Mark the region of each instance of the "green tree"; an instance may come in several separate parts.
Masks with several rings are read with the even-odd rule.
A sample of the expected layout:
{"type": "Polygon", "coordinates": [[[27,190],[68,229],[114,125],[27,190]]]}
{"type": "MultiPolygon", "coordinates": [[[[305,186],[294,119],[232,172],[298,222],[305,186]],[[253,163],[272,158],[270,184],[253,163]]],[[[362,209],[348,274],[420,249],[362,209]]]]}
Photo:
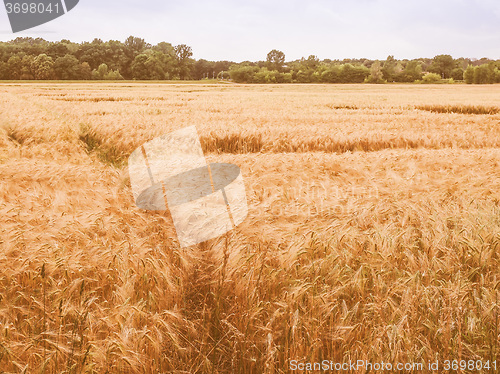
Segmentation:
{"type": "Polygon", "coordinates": [[[394,82],[396,77],[396,66],[397,62],[394,57],[395,56],[389,55],[391,56],[388,56],[382,67],[383,79],[389,82],[394,82]]]}
{"type": "Polygon", "coordinates": [[[172,45],[172,44],[165,42],[161,42],[151,48],[152,49],[163,53],[167,55],[171,55],[173,58],[175,55],[175,51],[173,46],[172,45]]]}
{"type": "Polygon", "coordinates": [[[163,52],[149,50],[144,53],[136,56],[132,65],[132,71],[134,79],[151,80],[162,80],[166,78],[166,70],[167,66],[168,58],[163,52]]]}
{"type": "Polygon", "coordinates": [[[108,74],[108,66],[104,63],[103,63],[97,67],[99,68],[92,71],[92,79],[97,80],[104,80],[106,75],[108,74]]]}
{"type": "Polygon", "coordinates": [[[204,78],[212,77],[215,68],[214,63],[203,59],[200,59],[194,63],[192,72],[193,78],[193,79],[200,80],[204,78]]]}
{"type": "Polygon", "coordinates": [[[54,71],[53,69],[54,63],[53,59],[45,54],[39,54],[33,61],[32,65],[32,69],[35,79],[40,80],[54,79],[54,71]]]}
{"type": "Polygon", "coordinates": [[[259,70],[258,66],[244,65],[232,65],[229,70],[230,77],[234,82],[241,83],[254,83],[254,77],[259,70]]]}
{"type": "Polygon", "coordinates": [[[233,63],[234,62],[226,61],[217,61],[213,64],[215,75],[218,75],[221,71],[228,72],[230,67],[233,63]]]}
{"type": "Polygon", "coordinates": [[[129,36],[125,41],[125,46],[134,56],[141,53],[146,49],[150,48],[152,46],[151,45],[147,43],[144,39],[132,36],[129,36]]]}
{"type": "Polygon", "coordinates": [[[500,70],[499,68],[496,68],[494,69],[495,83],[500,83],[500,70]]]}
{"type": "Polygon", "coordinates": [[[133,77],[134,79],[145,80],[149,79],[149,72],[146,63],[148,60],[148,56],[145,54],[140,54],[135,57],[135,58],[131,68],[132,70],[133,77]]]}
{"type": "Polygon", "coordinates": [[[162,65],[162,68],[164,72],[165,79],[173,79],[179,75],[179,71],[174,48],[170,43],[161,42],[151,49],[155,52],[156,59],[159,60],[162,65]]]}
{"type": "Polygon", "coordinates": [[[354,66],[349,63],[342,65],[340,79],[342,83],[362,83],[370,74],[370,70],[364,66],[354,66]]]}
{"type": "Polygon", "coordinates": [[[9,72],[7,63],[2,61],[0,61],[0,80],[6,80],[10,78],[9,76],[9,72]]]}
{"type": "Polygon", "coordinates": [[[494,83],[495,79],[495,75],[492,66],[487,64],[482,64],[484,65],[477,66],[474,70],[474,83],[477,84],[485,84],[494,83]]]}
{"type": "Polygon", "coordinates": [[[254,83],[283,83],[284,81],[284,75],[276,70],[269,70],[265,67],[257,71],[253,79],[254,83]]]}
{"type": "Polygon", "coordinates": [[[182,44],[175,47],[174,48],[176,59],[178,64],[179,72],[180,79],[184,80],[189,78],[189,74],[192,62],[191,58],[193,54],[191,47],[184,44],[182,44]]]}
{"type": "Polygon", "coordinates": [[[460,68],[462,67],[456,67],[458,68],[454,68],[451,73],[451,78],[452,78],[457,81],[458,80],[464,80],[464,69],[460,68]]]}
{"type": "Polygon", "coordinates": [[[412,60],[407,63],[401,75],[401,81],[406,82],[414,82],[422,79],[422,66],[420,62],[416,60],[412,60]]]}
{"type": "Polygon", "coordinates": [[[33,64],[35,57],[31,55],[26,55],[22,58],[21,63],[21,74],[20,79],[27,80],[31,80],[35,78],[33,68],[33,64]]]}
{"type": "Polygon", "coordinates": [[[268,80],[268,75],[269,71],[266,67],[259,69],[255,74],[253,78],[253,82],[256,83],[270,83],[268,80]]]}
{"type": "Polygon", "coordinates": [[[341,69],[338,65],[333,65],[324,70],[321,75],[321,82],[328,83],[340,83],[341,81],[341,77],[340,79],[341,73],[341,69]]]}
{"type": "Polygon", "coordinates": [[[370,70],[370,74],[365,80],[366,83],[374,83],[378,84],[380,83],[384,83],[388,82],[383,79],[382,65],[379,61],[375,61],[371,66],[370,70]]]}
{"type": "Polygon", "coordinates": [[[80,64],[80,73],[79,75],[81,80],[88,80],[92,79],[92,70],[87,62],[84,62],[80,64]]]}
{"type": "Polygon", "coordinates": [[[66,54],[65,56],[57,58],[54,63],[54,71],[57,79],[68,80],[76,80],[81,78],[81,65],[77,58],[70,54],[66,54]]]}
{"type": "Polygon", "coordinates": [[[463,78],[467,84],[471,84],[474,83],[474,79],[475,67],[474,67],[471,65],[469,65],[464,72],[463,77],[463,78]]]}
{"type": "Polygon", "coordinates": [[[292,83],[293,80],[292,75],[291,73],[284,73],[283,76],[283,83],[292,83]]]}
{"type": "Polygon", "coordinates": [[[50,43],[47,48],[46,50],[46,54],[52,58],[54,60],[60,57],[67,55],[69,51],[68,47],[63,43],[59,42],[54,42],[56,43],[50,43]]]}
{"type": "Polygon", "coordinates": [[[22,71],[21,73],[22,67],[22,58],[17,55],[13,55],[8,59],[7,63],[7,67],[9,79],[16,80],[20,79],[21,77],[22,71]]]}
{"type": "Polygon", "coordinates": [[[308,69],[302,70],[301,68],[296,74],[295,78],[298,83],[311,83],[313,80],[314,69],[308,69]]]}
{"type": "Polygon", "coordinates": [[[434,57],[433,62],[429,70],[429,71],[440,75],[443,79],[447,79],[451,77],[451,72],[456,66],[455,61],[452,56],[448,55],[438,55],[434,57]]]}
{"type": "Polygon", "coordinates": [[[106,54],[102,43],[84,43],[78,50],[75,55],[79,60],[80,62],[84,62],[88,63],[91,69],[97,69],[106,59],[106,54]]]}
{"type": "Polygon", "coordinates": [[[281,51],[274,49],[268,53],[267,56],[267,65],[269,70],[276,70],[280,72],[283,70],[283,66],[285,61],[285,54],[281,51]]]}
{"type": "Polygon", "coordinates": [[[110,40],[102,45],[102,50],[104,54],[104,59],[99,62],[105,62],[110,70],[118,70],[124,74],[129,78],[131,78],[131,65],[133,60],[127,52],[127,48],[124,43],[116,40],[110,40]]]}
{"type": "Polygon", "coordinates": [[[311,55],[306,59],[302,59],[301,61],[303,66],[307,69],[313,69],[313,70],[317,68],[320,62],[317,56],[313,55],[311,55]]]}

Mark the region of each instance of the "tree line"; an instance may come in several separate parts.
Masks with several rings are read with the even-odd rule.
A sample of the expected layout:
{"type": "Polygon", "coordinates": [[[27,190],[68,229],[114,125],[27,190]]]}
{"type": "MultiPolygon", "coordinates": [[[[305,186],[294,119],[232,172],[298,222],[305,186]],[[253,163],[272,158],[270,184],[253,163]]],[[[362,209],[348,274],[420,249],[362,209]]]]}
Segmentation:
{"type": "Polygon", "coordinates": [[[478,60],[463,58],[455,59],[449,55],[438,55],[431,59],[425,58],[410,60],[397,60],[392,56],[388,56],[386,60],[355,59],[333,60],[326,59],[321,61],[314,55],[294,61],[286,62],[284,53],[273,49],[267,56],[266,61],[256,62],[246,62],[231,65],[229,72],[231,79],[237,82],[256,83],[385,83],[389,82],[450,83],[457,81],[480,84],[489,83],[500,83],[500,60],[492,60],[485,58],[478,60]]]}
{"type": "Polygon", "coordinates": [[[207,77],[216,77],[222,70],[228,70],[231,63],[227,61],[211,62],[204,60],[195,61],[192,57],[192,48],[184,44],[174,46],[170,43],[162,42],[155,45],[151,45],[141,38],[131,36],[123,42],[112,40],[105,42],[100,39],[95,39],[91,42],[75,43],[65,40],[58,42],[48,42],[41,38],[22,37],[8,42],[0,42],[0,79],[5,80],[88,80],[92,79],[105,80],[133,79],[144,80],[171,80],[200,79],[207,77]]]}
{"type": "Polygon", "coordinates": [[[286,61],[284,53],[276,49],[269,52],[265,60],[254,62],[209,61],[204,59],[194,60],[191,47],[184,44],[175,46],[165,41],[152,46],[141,38],[130,36],[124,42],[112,40],[106,42],[96,38],[92,42],[74,43],[68,40],[50,42],[40,38],[20,37],[8,42],[0,42],[0,80],[133,80],[180,80],[229,79],[239,83],[361,83],[416,82],[429,83],[463,81],[467,83],[500,83],[500,60],[492,60],[485,58],[479,60],[464,58],[455,59],[448,55],[439,55],[432,58],[425,58],[410,60],[398,60],[391,56],[384,60],[356,59],[332,60],[328,59],[322,60],[313,55],[295,61],[286,61]]]}

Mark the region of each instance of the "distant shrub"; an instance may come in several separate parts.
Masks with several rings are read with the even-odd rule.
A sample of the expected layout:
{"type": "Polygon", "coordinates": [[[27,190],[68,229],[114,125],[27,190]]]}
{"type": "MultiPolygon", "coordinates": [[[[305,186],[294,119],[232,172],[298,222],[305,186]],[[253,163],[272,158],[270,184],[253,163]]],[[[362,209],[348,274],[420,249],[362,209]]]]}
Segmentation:
{"type": "Polygon", "coordinates": [[[242,66],[234,65],[230,67],[229,73],[231,78],[234,82],[241,83],[253,83],[255,74],[259,71],[259,67],[255,66],[244,65],[242,66]]]}
{"type": "Polygon", "coordinates": [[[427,74],[423,76],[423,83],[436,83],[440,81],[441,79],[441,78],[438,74],[434,73],[427,73],[427,74]]]}
{"type": "Polygon", "coordinates": [[[108,72],[104,77],[105,80],[121,80],[125,79],[123,77],[118,70],[112,70],[108,72]]]}

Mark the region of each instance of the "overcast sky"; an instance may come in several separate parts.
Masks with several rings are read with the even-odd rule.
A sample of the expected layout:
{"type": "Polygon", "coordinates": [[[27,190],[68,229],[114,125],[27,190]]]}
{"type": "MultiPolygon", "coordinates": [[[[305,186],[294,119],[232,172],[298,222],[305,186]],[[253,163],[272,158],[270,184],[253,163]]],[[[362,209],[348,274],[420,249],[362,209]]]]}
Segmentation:
{"type": "Polygon", "coordinates": [[[19,36],[41,37],[51,41],[69,39],[76,42],[89,41],[95,38],[120,40],[124,41],[129,35],[140,37],[153,44],[164,41],[174,44],[187,44],[193,48],[194,57],[212,60],[253,61],[265,59],[268,52],[275,48],[285,52],[287,61],[315,54],[321,59],[363,58],[383,59],[392,54],[398,59],[424,57],[432,57],[438,54],[450,54],[454,57],[489,58],[500,59],[500,0],[300,0],[219,0],[215,1],[191,0],[153,0],[149,1],[113,0],[80,0],[80,4],[67,14],[44,25],[16,34],[12,34],[5,9],[0,9],[0,41],[7,41],[19,36]]]}

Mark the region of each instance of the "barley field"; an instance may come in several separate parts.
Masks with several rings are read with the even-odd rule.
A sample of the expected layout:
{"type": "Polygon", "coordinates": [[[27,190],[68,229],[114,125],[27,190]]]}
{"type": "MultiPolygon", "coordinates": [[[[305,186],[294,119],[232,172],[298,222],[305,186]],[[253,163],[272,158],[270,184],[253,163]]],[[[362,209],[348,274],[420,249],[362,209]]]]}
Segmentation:
{"type": "MultiPolygon", "coordinates": [[[[457,368],[454,373],[495,372],[494,360],[500,370],[500,85],[275,85],[120,83],[0,83],[0,373],[290,373],[290,362],[347,362],[426,363],[422,372],[432,372],[427,362],[458,360],[490,362],[490,369],[457,368]],[[181,250],[168,212],[140,211],[133,202],[126,159],[138,146],[158,136],[190,125],[196,125],[207,160],[240,165],[245,182],[250,213],[244,223],[225,236],[181,250]]],[[[388,372],[409,373],[417,370],[405,369],[388,372]]],[[[348,372],[365,373],[369,370],[359,368],[348,372]]]]}

